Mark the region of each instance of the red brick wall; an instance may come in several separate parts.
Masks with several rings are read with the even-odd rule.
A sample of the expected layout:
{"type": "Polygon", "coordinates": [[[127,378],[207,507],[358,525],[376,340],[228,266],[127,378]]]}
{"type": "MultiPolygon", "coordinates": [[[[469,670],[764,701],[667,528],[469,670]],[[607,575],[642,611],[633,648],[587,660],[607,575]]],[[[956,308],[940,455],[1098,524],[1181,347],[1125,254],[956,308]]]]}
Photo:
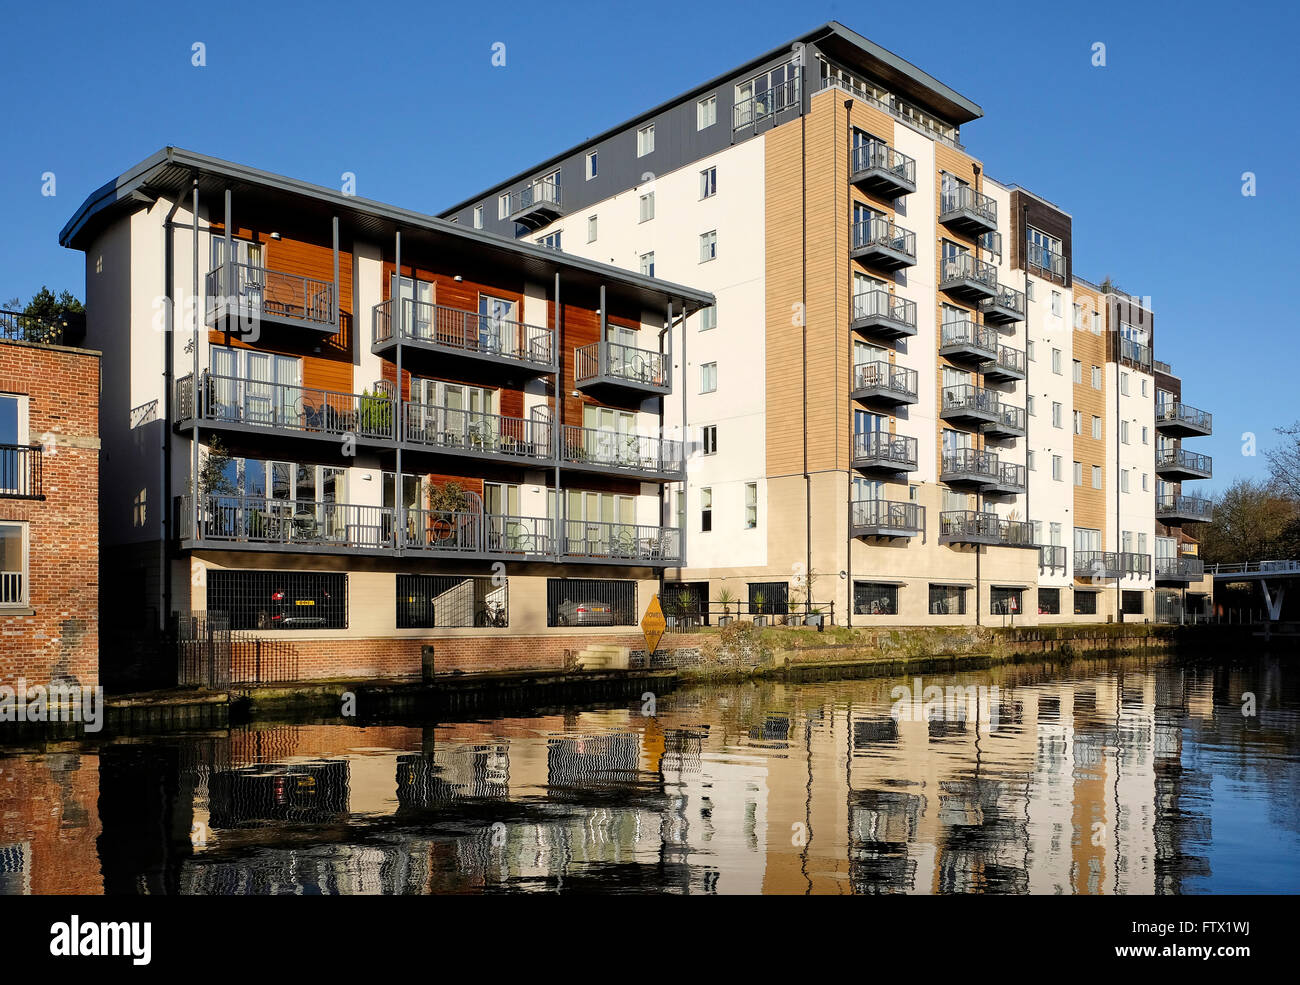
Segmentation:
{"type": "Polygon", "coordinates": [[[44,500],[20,500],[0,497],[0,520],[26,521],[29,525],[29,612],[0,610],[0,684],[23,676],[31,684],[71,678],[85,687],[98,684],[98,499],[100,354],[78,349],[0,342],[0,392],[27,394],[30,439],[45,446],[42,458],[44,500]]]}

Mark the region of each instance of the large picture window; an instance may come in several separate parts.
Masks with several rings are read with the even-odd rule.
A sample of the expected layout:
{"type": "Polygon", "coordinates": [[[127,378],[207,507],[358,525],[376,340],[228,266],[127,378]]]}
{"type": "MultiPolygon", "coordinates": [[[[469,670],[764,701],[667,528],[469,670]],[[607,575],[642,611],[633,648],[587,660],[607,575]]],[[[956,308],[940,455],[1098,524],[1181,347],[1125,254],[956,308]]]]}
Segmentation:
{"type": "Polygon", "coordinates": [[[209,613],[226,612],[231,630],[347,629],[347,575],[342,573],[290,571],[208,571],[207,576],[207,608],[209,613]]]}

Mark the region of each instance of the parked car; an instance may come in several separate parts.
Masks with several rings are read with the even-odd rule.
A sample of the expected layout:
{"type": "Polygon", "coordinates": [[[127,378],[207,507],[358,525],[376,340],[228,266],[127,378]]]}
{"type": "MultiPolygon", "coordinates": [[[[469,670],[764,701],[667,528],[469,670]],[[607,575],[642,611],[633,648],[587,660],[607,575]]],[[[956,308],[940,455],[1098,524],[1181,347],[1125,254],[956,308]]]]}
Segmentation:
{"type": "Polygon", "coordinates": [[[330,602],[329,591],[312,589],[289,591],[279,589],[271,593],[271,628],[297,629],[324,627],[327,623],[327,613],[330,602]]]}
{"type": "Polygon", "coordinates": [[[614,625],[614,612],[612,606],[607,603],[587,601],[576,602],[566,600],[559,605],[557,612],[559,626],[607,626],[614,625]]]}

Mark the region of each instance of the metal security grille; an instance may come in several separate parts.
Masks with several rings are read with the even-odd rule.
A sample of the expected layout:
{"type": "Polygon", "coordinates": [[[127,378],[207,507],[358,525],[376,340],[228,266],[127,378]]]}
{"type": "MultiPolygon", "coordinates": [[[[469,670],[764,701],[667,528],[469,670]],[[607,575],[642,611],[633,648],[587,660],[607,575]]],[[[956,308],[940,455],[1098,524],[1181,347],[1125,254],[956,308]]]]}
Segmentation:
{"type": "Polygon", "coordinates": [[[1023,611],[1022,604],[1022,593],[1020,589],[996,587],[990,588],[990,613],[995,614],[1011,615],[1019,614],[1023,611]]]}
{"type": "Polygon", "coordinates": [[[865,582],[854,582],[854,612],[858,614],[879,615],[897,615],[898,586],[894,585],[865,582]]]}
{"type": "Polygon", "coordinates": [[[503,579],[499,586],[489,577],[408,574],[396,576],[396,626],[403,628],[508,627],[508,583],[503,579]]]}
{"type": "Polygon", "coordinates": [[[929,608],[931,614],[952,615],[966,614],[966,604],[967,588],[960,586],[943,585],[931,584],[929,588],[929,608]]]}
{"type": "Polygon", "coordinates": [[[1083,591],[1076,589],[1073,594],[1074,600],[1074,615],[1095,615],[1097,611],[1097,601],[1098,593],[1094,591],[1083,591]]]}
{"type": "Polygon", "coordinates": [[[1060,590],[1052,588],[1038,588],[1038,608],[1039,614],[1060,614],[1060,590]]]}
{"type": "Polygon", "coordinates": [[[789,586],[787,582],[763,582],[759,583],[748,583],[748,602],[749,612],[753,614],[787,615],[789,610],[788,603],[789,586]]]}
{"type": "Polygon", "coordinates": [[[1126,591],[1122,591],[1121,598],[1122,612],[1126,615],[1144,615],[1144,596],[1143,592],[1126,591]]]}
{"type": "Polygon", "coordinates": [[[208,571],[207,606],[210,612],[226,612],[229,616],[229,628],[233,630],[347,628],[347,575],[339,573],[257,571],[208,571]]]}
{"type": "Polygon", "coordinates": [[[547,584],[548,626],[633,626],[638,625],[637,583],[632,580],[551,578],[547,584]]]}

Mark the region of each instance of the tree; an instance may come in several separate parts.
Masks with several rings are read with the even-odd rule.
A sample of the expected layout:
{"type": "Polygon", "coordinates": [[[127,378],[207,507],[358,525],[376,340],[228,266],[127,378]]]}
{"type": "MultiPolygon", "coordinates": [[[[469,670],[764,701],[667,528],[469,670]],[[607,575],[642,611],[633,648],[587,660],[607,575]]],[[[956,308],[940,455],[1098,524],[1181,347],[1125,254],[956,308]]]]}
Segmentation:
{"type": "Polygon", "coordinates": [[[1294,500],[1300,501],[1300,420],[1286,427],[1274,429],[1283,439],[1279,446],[1271,449],[1266,453],[1273,482],[1282,488],[1294,500]]]}
{"type": "MultiPolygon", "coordinates": [[[[56,324],[64,321],[67,314],[84,314],[84,306],[71,292],[64,290],[56,296],[47,286],[43,286],[22,309],[22,313],[30,318],[46,323],[56,324]]],[[[9,303],[17,304],[16,298],[9,303]]]]}
{"type": "Polygon", "coordinates": [[[1293,556],[1300,543],[1300,503],[1286,487],[1274,482],[1238,479],[1229,486],[1215,503],[1213,519],[1198,532],[1202,557],[1209,563],[1232,563],[1293,556]]]}

